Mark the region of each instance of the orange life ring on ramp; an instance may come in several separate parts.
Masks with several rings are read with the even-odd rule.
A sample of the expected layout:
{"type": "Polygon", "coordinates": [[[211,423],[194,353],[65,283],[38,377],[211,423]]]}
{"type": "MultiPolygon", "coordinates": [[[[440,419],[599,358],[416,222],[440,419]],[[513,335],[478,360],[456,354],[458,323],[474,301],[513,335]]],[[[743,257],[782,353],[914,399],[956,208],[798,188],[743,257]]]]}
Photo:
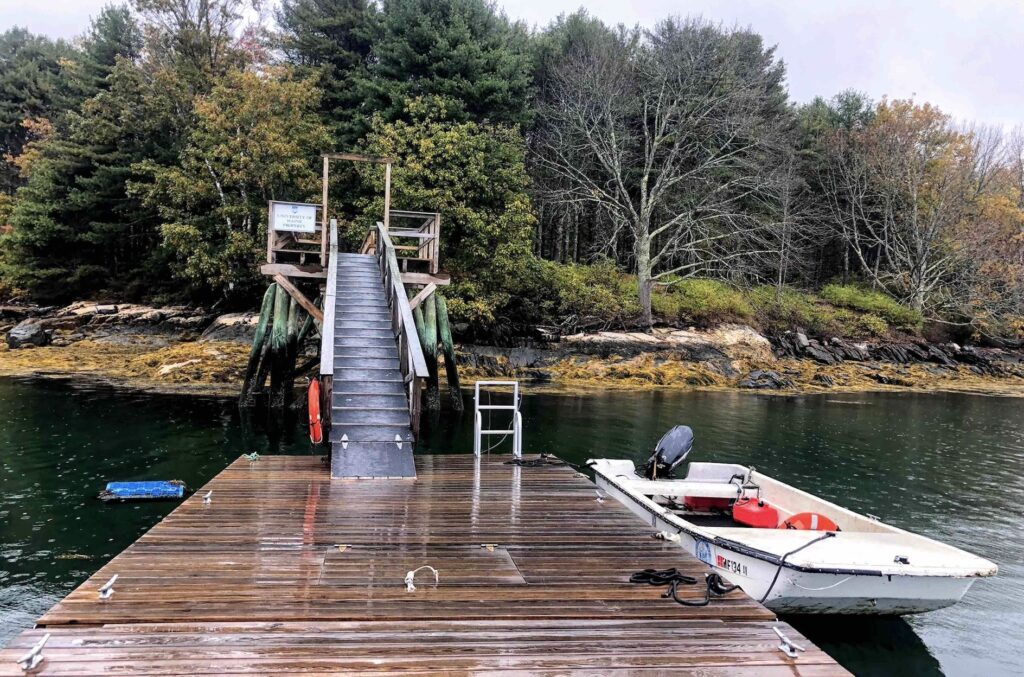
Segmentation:
{"type": "Polygon", "coordinates": [[[807,530],[816,531],[840,531],[839,526],[833,521],[822,514],[810,512],[804,512],[795,514],[779,523],[778,528],[783,529],[807,530]]]}
{"type": "Polygon", "coordinates": [[[310,381],[307,393],[307,398],[309,421],[309,431],[310,439],[313,444],[320,444],[323,440],[320,410],[321,393],[320,388],[319,379],[313,377],[310,381]]]}

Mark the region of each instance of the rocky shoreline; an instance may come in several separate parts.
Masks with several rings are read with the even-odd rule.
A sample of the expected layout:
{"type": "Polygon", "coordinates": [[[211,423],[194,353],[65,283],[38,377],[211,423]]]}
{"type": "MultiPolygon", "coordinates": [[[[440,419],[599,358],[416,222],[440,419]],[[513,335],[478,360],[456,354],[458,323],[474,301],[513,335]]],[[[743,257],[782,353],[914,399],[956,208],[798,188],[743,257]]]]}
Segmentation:
{"type": "Polygon", "coordinates": [[[539,383],[603,387],[679,387],[748,390],[785,394],[838,391],[944,390],[992,394],[1024,395],[1024,351],[905,341],[856,342],[837,338],[811,338],[796,331],[768,338],[746,325],[723,325],[712,330],[682,329],[656,329],[649,333],[605,332],[567,336],[556,342],[528,347],[502,348],[462,345],[460,371],[466,371],[468,379],[490,377],[526,378],[539,383]]]}
{"type": "MultiPolygon", "coordinates": [[[[573,335],[517,347],[459,345],[460,372],[466,385],[480,378],[515,378],[531,382],[531,387],[557,390],[657,387],[749,391],[783,394],[853,391],[951,391],[1024,396],[1024,351],[928,343],[921,341],[854,341],[837,337],[811,337],[797,331],[768,337],[745,325],[726,324],[709,330],[657,328],[649,332],[602,332],[573,335]]],[[[0,305],[0,376],[42,378],[152,392],[234,397],[239,392],[257,318],[254,312],[219,315],[196,307],[80,302],[61,308],[0,305]]]]}
{"type": "Polygon", "coordinates": [[[0,346],[0,376],[38,378],[91,386],[100,385],[148,392],[213,396],[236,396],[239,390],[257,317],[254,313],[214,314],[199,308],[184,306],[153,307],[135,304],[113,304],[79,302],[60,308],[0,305],[0,334],[6,338],[0,346]]]}

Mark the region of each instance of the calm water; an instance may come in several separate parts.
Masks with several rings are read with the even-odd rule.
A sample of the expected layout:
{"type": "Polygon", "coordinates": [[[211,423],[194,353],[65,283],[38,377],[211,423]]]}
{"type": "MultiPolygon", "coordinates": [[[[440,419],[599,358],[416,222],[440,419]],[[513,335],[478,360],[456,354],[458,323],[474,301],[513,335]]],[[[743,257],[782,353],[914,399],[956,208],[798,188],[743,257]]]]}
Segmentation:
{"type": "MultiPolygon", "coordinates": [[[[663,430],[677,423],[690,424],[698,435],[692,459],[746,463],[788,482],[895,524],[968,549],[1000,564],[999,577],[977,582],[961,605],[906,620],[787,619],[857,675],[999,675],[1024,673],[1024,508],[1024,424],[1021,400],[950,395],[851,395],[791,398],[715,393],[648,392],[644,393],[592,393],[579,397],[532,394],[524,400],[526,452],[553,451],[576,463],[597,455],[643,460],[663,430]]],[[[310,453],[299,422],[241,421],[231,401],[146,397],[0,380],[0,645],[31,622],[171,509],[173,504],[104,506],[92,498],[107,479],[177,478],[198,487],[241,453],[310,453]]],[[[423,452],[465,452],[471,449],[471,417],[426,421],[423,452]]]]}

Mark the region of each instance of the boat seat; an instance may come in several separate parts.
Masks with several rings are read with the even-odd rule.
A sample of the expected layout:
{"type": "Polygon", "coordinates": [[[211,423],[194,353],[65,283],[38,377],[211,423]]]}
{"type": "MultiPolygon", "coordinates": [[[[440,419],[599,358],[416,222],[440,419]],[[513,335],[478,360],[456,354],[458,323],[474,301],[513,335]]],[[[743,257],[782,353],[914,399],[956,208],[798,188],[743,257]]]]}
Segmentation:
{"type": "Polygon", "coordinates": [[[690,462],[685,481],[690,482],[723,483],[730,483],[735,475],[746,476],[748,471],[746,467],[735,464],[707,463],[700,463],[690,462]]]}
{"type": "Polygon", "coordinates": [[[740,487],[737,483],[704,481],[695,482],[688,480],[637,480],[630,482],[630,487],[646,496],[662,496],[675,498],[688,497],[713,498],[723,498],[734,499],[738,497],[740,487]]]}

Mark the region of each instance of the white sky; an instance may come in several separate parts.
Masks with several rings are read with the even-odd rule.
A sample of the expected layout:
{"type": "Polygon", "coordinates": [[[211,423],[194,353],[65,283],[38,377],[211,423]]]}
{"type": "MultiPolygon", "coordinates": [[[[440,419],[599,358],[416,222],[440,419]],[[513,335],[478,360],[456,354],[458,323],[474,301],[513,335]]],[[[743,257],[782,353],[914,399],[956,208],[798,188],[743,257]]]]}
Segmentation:
{"type": "MultiPolygon", "coordinates": [[[[787,67],[790,94],[796,101],[806,101],[818,94],[829,96],[849,87],[863,91],[877,99],[884,95],[896,98],[911,97],[936,104],[955,117],[1006,126],[1024,123],[1024,2],[1018,0],[625,0],[589,0],[585,5],[591,14],[607,22],[649,25],[670,14],[697,15],[729,25],[749,26],[763,35],[768,44],[775,44],[787,67]]],[[[74,37],[107,0],[0,0],[0,31],[15,24],[56,37],[74,37]]],[[[579,0],[498,0],[509,16],[541,27],[561,13],[572,12],[582,4],[579,0]]]]}

